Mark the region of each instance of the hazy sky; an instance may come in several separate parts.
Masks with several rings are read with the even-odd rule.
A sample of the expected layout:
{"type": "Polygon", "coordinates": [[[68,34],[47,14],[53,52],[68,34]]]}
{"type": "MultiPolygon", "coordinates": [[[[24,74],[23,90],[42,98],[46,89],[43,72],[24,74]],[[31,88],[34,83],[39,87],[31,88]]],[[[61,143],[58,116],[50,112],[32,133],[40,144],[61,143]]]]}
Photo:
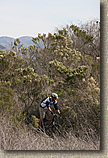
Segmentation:
{"type": "Polygon", "coordinates": [[[80,22],[88,21],[89,19],[96,18],[100,19],[100,1],[98,0],[0,0],[0,36],[8,36],[16,38],[22,36],[31,36],[35,37],[39,33],[43,33],[54,32],[56,28],[61,28],[65,26],[67,24],[72,24],[72,23],[76,24],[80,22]]]}

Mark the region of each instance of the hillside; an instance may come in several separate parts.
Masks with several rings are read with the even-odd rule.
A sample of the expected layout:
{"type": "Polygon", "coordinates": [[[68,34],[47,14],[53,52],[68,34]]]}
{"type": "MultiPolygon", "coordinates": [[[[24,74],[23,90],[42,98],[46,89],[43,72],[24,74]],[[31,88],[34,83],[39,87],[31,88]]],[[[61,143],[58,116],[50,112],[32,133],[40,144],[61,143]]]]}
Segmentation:
{"type": "MultiPolygon", "coordinates": [[[[15,44],[14,43],[15,38],[8,37],[6,36],[2,36],[1,38],[0,36],[0,40],[1,50],[3,46],[3,49],[7,49],[5,48],[11,47],[15,44]]],[[[29,45],[33,45],[32,38],[31,36],[21,36],[23,37],[19,37],[19,40],[22,42],[20,43],[24,45],[24,47],[28,47],[29,45]]]]}
{"type": "MultiPolygon", "coordinates": [[[[96,21],[89,22],[88,25],[84,25],[80,27],[73,25],[67,26],[61,29],[59,29],[53,34],[48,32],[48,35],[40,34],[37,37],[33,38],[33,45],[31,45],[27,48],[21,46],[19,40],[15,41],[13,49],[10,51],[0,51],[0,118],[1,122],[0,127],[0,146],[1,150],[51,150],[100,150],[100,23],[96,21]],[[52,92],[57,93],[59,97],[57,101],[61,113],[61,117],[58,117],[58,125],[56,129],[60,131],[58,135],[53,128],[48,129],[48,133],[43,126],[43,130],[37,130],[39,119],[39,106],[41,102],[45,97],[50,96],[52,92]],[[37,41],[41,41],[42,48],[36,47],[37,41]]],[[[51,107],[54,113],[56,113],[56,111],[52,105],[51,107]]]]}
{"type": "Polygon", "coordinates": [[[0,44],[4,46],[12,46],[14,42],[14,38],[9,37],[5,36],[1,36],[3,37],[0,37],[0,44]]]}
{"type": "Polygon", "coordinates": [[[21,36],[23,37],[19,37],[19,39],[24,46],[24,47],[28,47],[29,45],[33,45],[32,38],[31,36],[21,36]]]}
{"type": "Polygon", "coordinates": [[[5,49],[7,48],[2,45],[0,45],[0,49],[3,50],[7,50],[5,49]]]}

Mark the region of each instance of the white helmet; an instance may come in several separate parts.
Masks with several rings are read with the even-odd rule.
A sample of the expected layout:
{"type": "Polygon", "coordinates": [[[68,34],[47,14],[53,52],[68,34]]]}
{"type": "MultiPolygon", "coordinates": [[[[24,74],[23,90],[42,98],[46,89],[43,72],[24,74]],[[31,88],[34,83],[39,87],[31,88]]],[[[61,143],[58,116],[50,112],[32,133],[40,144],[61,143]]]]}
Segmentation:
{"type": "Polygon", "coordinates": [[[56,93],[52,93],[52,97],[56,98],[57,99],[58,99],[58,95],[56,93]]]}

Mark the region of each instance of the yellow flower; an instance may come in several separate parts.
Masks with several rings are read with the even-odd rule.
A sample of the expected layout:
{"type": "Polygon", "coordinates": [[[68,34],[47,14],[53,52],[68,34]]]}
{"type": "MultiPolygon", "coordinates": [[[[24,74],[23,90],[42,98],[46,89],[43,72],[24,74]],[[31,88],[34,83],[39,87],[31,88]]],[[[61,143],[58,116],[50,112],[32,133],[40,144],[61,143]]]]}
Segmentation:
{"type": "Polygon", "coordinates": [[[84,77],[82,80],[82,81],[84,84],[86,80],[85,79],[84,77]]]}
{"type": "Polygon", "coordinates": [[[0,54],[0,58],[3,58],[5,56],[1,55],[0,54]]]}

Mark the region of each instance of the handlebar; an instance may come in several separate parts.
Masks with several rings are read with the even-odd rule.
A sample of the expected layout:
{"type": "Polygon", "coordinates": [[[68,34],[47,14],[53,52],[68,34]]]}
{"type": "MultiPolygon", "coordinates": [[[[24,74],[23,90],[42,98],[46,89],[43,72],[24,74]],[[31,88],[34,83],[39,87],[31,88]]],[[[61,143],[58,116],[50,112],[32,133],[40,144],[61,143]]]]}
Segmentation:
{"type": "Polygon", "coordinates": [[[55,114],[54,112],[53,117],[61,117],[61,115],[59,114],[55,114]]]}

